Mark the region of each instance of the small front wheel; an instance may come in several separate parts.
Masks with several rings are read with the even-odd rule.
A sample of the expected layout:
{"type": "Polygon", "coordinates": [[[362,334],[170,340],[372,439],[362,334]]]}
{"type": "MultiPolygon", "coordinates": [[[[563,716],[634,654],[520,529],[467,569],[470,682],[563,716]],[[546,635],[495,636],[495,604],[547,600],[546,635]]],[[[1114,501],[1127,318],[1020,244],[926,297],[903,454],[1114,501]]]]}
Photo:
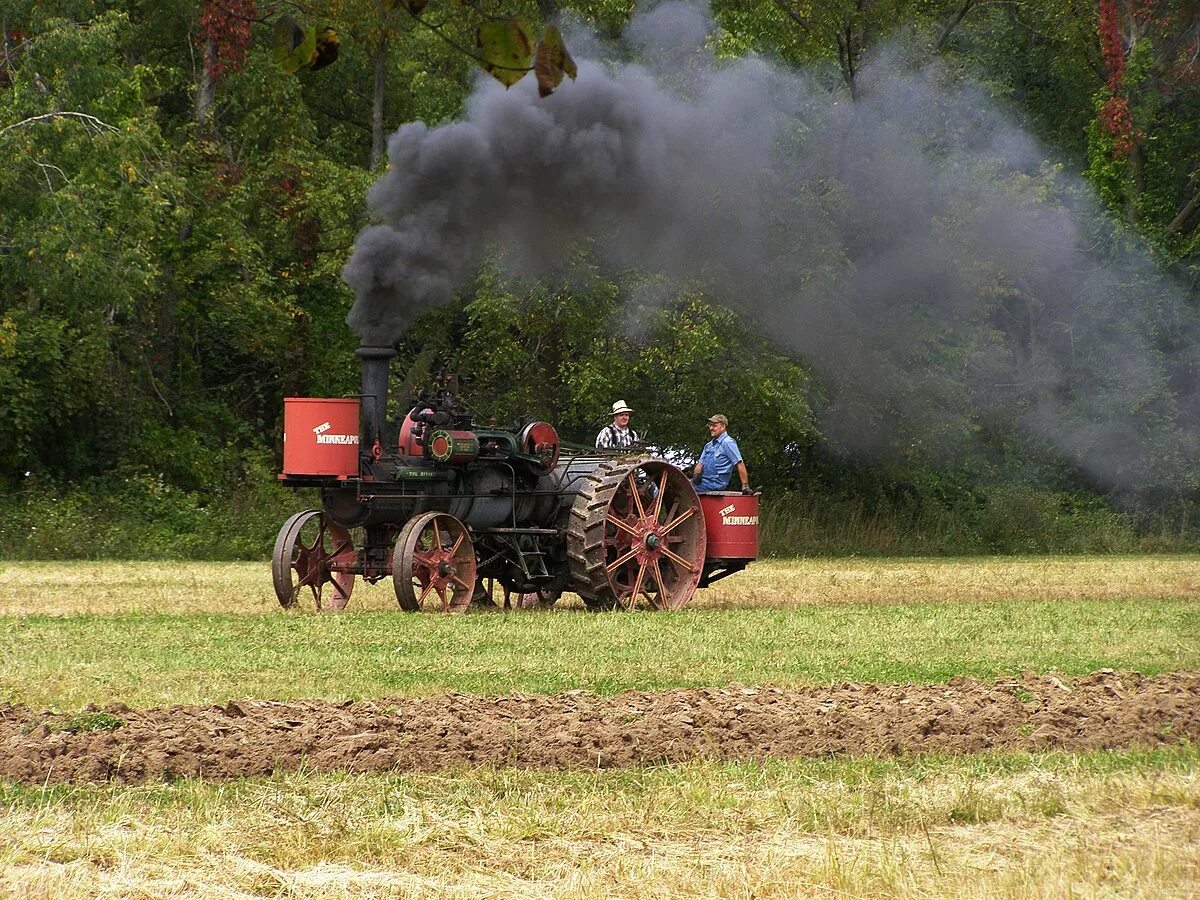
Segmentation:
{"type": "Polygon", "coordinates": [[[476,558],[472,540],[465,526],[453,516],[446,513],[430,512],[416,517],[405,525],[398,536],[393,553],[392,568],[394,587],[399,605],[406,611],[421,611],[439,602],[441,611],[460,612],[470,607],[476,581],[476,558]]]}
{"type": "Polygon", "coordinates": [[[327,518],[322,511],[311,510],[296,514],[289,518],[280,530],[273,553],[272,566],[273,583],[278,600],[285,609],[296,606],[305,588],[311,593],[317,610],[340,611],[346,607],[354,586],[355,575],[352,570],[357,556],[350,533],[327,518]],[[332,586],[327,593],[324,588],[326,584],[332,586]]]}

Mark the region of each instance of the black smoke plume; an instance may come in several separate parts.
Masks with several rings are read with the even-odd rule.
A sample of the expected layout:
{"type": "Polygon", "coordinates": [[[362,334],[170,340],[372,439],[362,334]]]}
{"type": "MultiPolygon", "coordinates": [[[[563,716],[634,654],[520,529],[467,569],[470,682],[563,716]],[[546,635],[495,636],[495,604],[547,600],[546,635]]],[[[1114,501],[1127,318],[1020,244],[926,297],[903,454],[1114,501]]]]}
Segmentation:
{"type": "Polygon", "coordinates": [[[1096,209],[1081,181],[1053,169],[1040,147],[970,83],[949,83],[937,66],[909,67],[900,52],[882,53],[863,72],[859,103],[819,86],[812,77],[753,58],[721,61],[706,50],[714,28],[704,7],[669,1],[634,19],[618,52],[654,63],[581,60],[578,80],[541,100],[530,77],[509,90],[481,77],[459,121],[432,128],[418,122],[404,125],[388,141],[390,168],[368,193],[371,216],[343,273],[357,297],[347,321],[367,344],[391,345],[420,314],[447,301],[473,275],[486,252],[495,251],[513,274],[541,276],[563,265],[570,248],[582,240],[611,272],[632,267],[705,288],[709,296],[738,309],[819,371],[831,398],[822,423],[830,440],[862,456],[954,454],[968,438],[1014,432],[1055,448],[1104,486],[1128,490],[1195,480],[1200,330],[1184,295],[1124,240],[1096,209]]]}

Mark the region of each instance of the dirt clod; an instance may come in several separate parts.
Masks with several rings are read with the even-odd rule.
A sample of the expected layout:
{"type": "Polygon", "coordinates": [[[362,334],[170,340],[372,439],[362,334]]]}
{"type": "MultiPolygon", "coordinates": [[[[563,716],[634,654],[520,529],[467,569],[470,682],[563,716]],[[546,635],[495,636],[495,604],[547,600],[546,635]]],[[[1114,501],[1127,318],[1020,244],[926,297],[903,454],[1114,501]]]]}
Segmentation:
{"type": "Polygon", "coordinates": [[[119,703],[98,712],[118,713],[122,724],[110,730],[63,730],[68,715],[0,703],[0,776],[27,783],[136,782],[187,777],[221,780],[284,771],[429,771],[475,764],[532,768],[624,767],[697,758],[766,758],[837,754],[974,753],[989,750],[1082,750],[1149,747],[1200,740],[1200,672],[1185,671],[1149,676],[1103,670],[1073,679],[1028,673],[990,683],[959,677],[943,685],[846,685],[797,689],[729,687],[626,693],[608,698],[577,690],[554,696],[518,695],[488,698],[456,693],[421,699],[397,698],[354,702],[231,700],[222,706],[180,706],[135,710],[119,703]]]}

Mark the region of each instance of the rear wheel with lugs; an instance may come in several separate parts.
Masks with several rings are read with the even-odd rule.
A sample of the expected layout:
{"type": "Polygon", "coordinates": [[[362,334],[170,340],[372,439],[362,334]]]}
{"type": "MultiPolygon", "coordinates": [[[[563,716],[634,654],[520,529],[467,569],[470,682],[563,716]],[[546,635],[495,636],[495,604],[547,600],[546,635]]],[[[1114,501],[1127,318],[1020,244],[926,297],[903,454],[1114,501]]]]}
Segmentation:
{"type": "Polygon", "coordinates": [[[572,585],[590,609],[633,608],[644,600],[651,608],[678,610],[690,600],[698,585],[703,569],[706,539],[700,501],[689,479],[677,467],[658,459],[604,461],[590,476],[572,506],[567,535],[567,543],[572,585]]]}

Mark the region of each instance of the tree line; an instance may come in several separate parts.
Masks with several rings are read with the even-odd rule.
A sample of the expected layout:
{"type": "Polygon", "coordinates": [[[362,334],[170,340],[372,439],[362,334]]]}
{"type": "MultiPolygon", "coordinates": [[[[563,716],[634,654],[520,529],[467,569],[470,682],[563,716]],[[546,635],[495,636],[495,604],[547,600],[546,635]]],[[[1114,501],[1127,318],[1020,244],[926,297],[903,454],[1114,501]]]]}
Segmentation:
{"type": "MultiPolygon", "coordinates": [[[[344,321],[353,298],[339,274],[366,219],[365,193],[386,165],[385,137],[406,121],[454,121],[481,70],[505,80],[528,72],[566,97],[582,27],[618,49],[632,6],[617,2],[401,3],[377,0],[279,4],[252,0],[166,0],[160,3],[43,1],[9,4],[0,20],[0,270],[0,471],[11,517],[32,497],[123,497],[148,520],[165,491],[189,522],[205,508],[272,507],[283,396],[336,396],[358,391],[353,338],[344,321]]],[[[1018,488],[1049,500],[1042,518],[1117,508],[1125,515],[1184,516],[1198,498],[1196,476],[1129,492],[1098,482],[1046,443],[965,421],[973,440],[922,443],[889,430],[878,401],[824,376],[811,360],[696,286],[647,305],[654,271],[602,272],[582,252],[573,277],[516,285],[489,262],[451,304],[422,316],[401,341],[394,374],[413,390],[441,366],[459,371],[471,406],[502,423],[530,415],[553,421],[568,438],[588,443],[616,397],[639,410],[635,425],[661,446],[698,450],[707,414],[726,411],[757,485],[803,498],[807,515],[861,501],[918,525],[934,509],[978,509],[1018,488]],[[832,405],[881,417],[881,445],[864,458],[825,423],[832,405]]],[[[863,73],[873,55],[894,43],[938,65],[941,78],[971,80],[1041,144],[1050,165],[1081,173],[1103,209],[1105,253],[1136,244],[1196,308],[1200,279],[1200,5],[1188,0],[1036,0],[998,5],[972,0],[720,0],[712,5],[718,56],[755,54],[807,73],[831,96],[851,105],[869,102],[863,73]]],[[[1006,339],[1018,347],[1029,309],[1002,303],[1006,339]]],[[[1169,329],[1155,339],[1171,352],[1169,329]]]]}

